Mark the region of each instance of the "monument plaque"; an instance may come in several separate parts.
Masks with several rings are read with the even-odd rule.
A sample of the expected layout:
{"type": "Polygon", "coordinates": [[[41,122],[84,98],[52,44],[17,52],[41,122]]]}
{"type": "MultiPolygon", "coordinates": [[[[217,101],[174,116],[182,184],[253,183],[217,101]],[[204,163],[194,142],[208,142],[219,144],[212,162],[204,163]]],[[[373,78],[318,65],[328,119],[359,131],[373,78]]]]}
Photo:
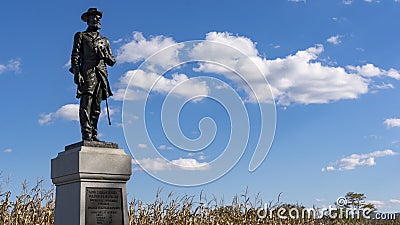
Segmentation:
{"type": "Polygon", "coordinates": [[[87,225],[123,224],[123,216],[122,193],[122,189],[118,188],[96,188],[86,187],[86,197],[85,220],[87,225]]]}

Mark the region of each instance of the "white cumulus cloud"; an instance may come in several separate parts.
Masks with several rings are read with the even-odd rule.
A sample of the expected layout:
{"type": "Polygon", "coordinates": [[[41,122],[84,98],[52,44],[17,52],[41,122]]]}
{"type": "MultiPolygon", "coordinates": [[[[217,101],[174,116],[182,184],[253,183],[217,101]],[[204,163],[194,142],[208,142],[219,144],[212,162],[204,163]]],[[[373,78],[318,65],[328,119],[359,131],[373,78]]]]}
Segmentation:
{"type": "Polygon", "coordinates": [[[40,119],[38,121],[39,124],[42,125],[50,123],[55,119],[58,118],[66,120],[75,121],[79,121],[79,104],[68,104],[63,106],[55,112],[47,113],[49,114],[44,114],[40,115],[40,119]]]}
{"type": "Polygon", "coordinates": [[[161,145],[157,148],[160,150],[172,150],[173,148],[169,146],[165,145],[161,145]]]}
{"type": "Polygon", "coordinates": [[[136,159],[135,164],[140,164],[140,166],[147,170],[154,171],[161,171],[182,170],[206,170],[210,168],[209,164],[205,162],[199,162],[195,159],[191,158],[181,158],[168,162],[161,158],[145,158],[147,159],[137,160],[136,159]]]}
{"type": "Polygon", "coordinates": [[[21,65],[21,61],[18,59],[11,59],[13,60],[9,60],[8,63],[4,64],[0,64],[0,74],[7,72],[19,72],[20,70],[21,65]]]}
{"type": "Polygon", "coordinates": [[[341,40],[342,36],[340,35],[335,35],[330,37],[327,39],[327,43],[328,42],[332,44],[337,45],[341,43],[341,40]]]}
{"type": "Polygon", "coordinates": [[[357,167],[364,166],[373,166],[377,165],[375,159],[379,157],[391,156],[398,155],[398,153],[390,149],[385,149],[387,150],[377,151],[365,154],[353,154],[349,156],[347,156],[339,160],[334,163],[331,163],[329,166],[322,168],[322,171],[333,171],[337,170],[340,171],[353,170],[357,167]]]}
{"type": "Polygon", "coordinates": [[[13,149],[9,148],[5,149],[2,151],[5,153],[9,153],[13,152],[13,149]]]}
{"type": "Polygon", "coordinates": [[[357,73],[362,76],[369,77],[387,76],[393,78],[397,80],[400,80],[400,72],[392,68],[388,70],[385,70],[378,67],[370,63],[369,63],[361,66],[347,66],[347,70],[348,69],[357,73]]]}
{"type": "Polygon", "coordinates": [[[384,74],[384,71],[377,67],[372,64],[365,64],[367,65],[359,66],[347,66],[348,69],[355,71],[364,76],[372,77],[375,76],[380,76],[384,74]]]}
{"type": "Polygon", "coordinates": [[[384,123],[388,128],[399,127],[400,127],[400,119],[398,118],[388,118],[390,119],[386,119],[384,122],[384,123]]]}
{"type": "Polygon", "coordinates": [[[372,204],[379,207],[380,206],[384,206],[385,204],[385,202],[378,200],[367,200],[366,202],[370,204],[372,204]]]}
{"type": "Polygon", "coordinates": [[[142,90],[135,90],[122,88],[118,88],[113,94],[115,94],[111,97],[113,100],[120,101],[127,100],[132,101],[146,98],[146,93],[142,90]]]}
{"type": "MultiPolygon", "coordinates": [[[[163,36],[162,35],[158,36],[150,37],[150,39],[146,39],[141,32],[134,32],[132,40],[127,43],[123,45],[118,49],[116,58],[119,63],[123,63],[127,62],[131,63],[135,63],[145,59],[157,52],[172,45],[178,44],[171,38],[163,36]]],[[[160,66],[165,69],[175,65],[179,62],[178,55],[179,49],[183,47],[182,45],[176,45],[176,48],[168,48],[168,50],[161,52],[163,53],[152,58],[152,63],[160,66]]]]}
{"type": "MultiPolygon", "coordinates": [[[[64,105],[55,112],[51,112],[46,114],[45,113],[41,114],[39,119],[38,122],[40,125],[50,124],[51,123],[56,119],[61,119],[69,121],[79,121],[79,104],[67,104],[65,105],[64,105]]],[[[106,118],[106,109],[105,107],[101,110],[100,119],[102,119],[106,118]]],[[[110,108],[109,109],[110,116],[114,114],[119,111],[118,109],[110,108]]]]}
{"type": "Polygon", "coordinates": [[[209,88],[205,82],[199,82],[189,79],[187,75],[183,74],[173,74],[171,79],[165,77],[156,73],[152,72],[146,72],[142,70],[131,70],[133,71],[128,71],[125,75],[121,77],[119,82],[118,87],[121,87],[116,91],[116,95],[112,98],[115,100],[132,100],[143,99],[147,96],[145,90],[150,90],[165,94],[170,92],[174,88],[174,94],[178,96],[208,95],[209,88]]]}
{"type": "MultiPolygon", "coordinates": [[[[254,76],[256,72],[252,62],[256,64],[263,73],[271,86],[272,91],[278,104],[285,105],[289,105],[292,103],[309,104],[314,103],[326,103],[343,99],[352,99],[356,98],[361,94],[368,93],[368,80],[356,74],[348,73],[344,68],[321,65],[323,64],[317,61],[319,56],[324,50],[323,45],[317,45],[304,50],[297,51],[295,54],[280,58],[268,60],[260,56],[255,43],[248,38],[240,36],[235,36],[229,33],[223,32],[211,32],[206,35],[206,40],[221,42],[230,46],[233,46],[247,55],[252,61],[244,58],[228,48],[214,49],[205,44],[200,45],[193,50],[193,54],[203,56],[219,62],[222,62],[242,75],[247,82],[253,87],[256,94],[260,100],[267,100],[268,96],[268,91],[260,87],[264,80],[254,76]]],[[[246,88],[239,78],[227,70],[223,70],[219,67],[208,64],[203,64],[197,69],[200,71],[221,73],[228,78],[234,81],[251,96],[250,89],[246,88]]]]}
{"type": "Polygon", "coordinates": [[[143,148],[147,148],[148,147],[147,144],[140,143],[139,145],[138,143],[138,148],[143,149],[143,148]]]}
{"type": "Polygon", "coordinates": [[[398,199],[390,199],[389,202],[395,204],[400,204],[400,200],[398,199]]]}
{"type": "MultiPolygon", "coordinates": [[[[225,32],[208,32],[204,41],[197,44],[190,50],[189,57],[196,59],[204,59],[208,61],[218,62],[226,67],[211,63],[198,63],[198,67],[193,69],[197,72],[204,72],[220,74],[231,80],[238,89],[243,90],[247,96],[241,96],[249,102],[267,102],[272,100],[272,96],[265,86],[265,79],[267,79],[276,101],[279,105],[286,106],[294,103],[301,104],[326,103],[346,99],[356,99],[361,95],[387,86],[374,86],[373,77],[384,76],[400,80],[400,72],[392,68],[387,70],[378,67],[371,63],[363,65],[351,65],[344,67],[323,64],[323,60],[319,57],[324,51],[324,46],[319,44],[303,50],[299,50],[282,58],[268,59],[262,56],[256,48],[256,43],[249,38],[225,32]],[[242,78],[226,68],[234,70],[244,77],[242,78]],[[222,43],[226,45],[217,45],[212,42],[222,43]]],[[[140,90],[148,88],[159,78],[158,85],[153,89],[164,94],[169,92],[174,86],[181,81],[190,79],[184,74],[175,74],[171,80],[161,76],[149,69],[155,73],[136,70],[127,72],[120,80],[114,100],[123,100],[124,96],[127,100],[143,99],[145,94],[140,90]],[[125,93],[125,89],[132,77],[132,81],[125,93]]],[[[163,48],[177,43],[172,38],[161,36],[151,37],[147,39],[140,33],[136,32],[132,41],[122,46],[118,52],[122,62],[135,62],[142,60],[163,48]]],[[[154,60],[149,65],[165,67],[175,65],[179,62],[179,53],[182,49],[180,45],[168,50],[163,60],[154,60]]],[[[187,88],[181,88],[179,95],[196,94],[207,95],[208,91],[205,83],[187,83],[187,88]]],[[[339,42],[340,35],[330,41],[334,43],[339,42]]]]}
{"type": "Polygon", "coordinates": [[[394,87],[394,85],[390,83],[383,83],[381,84],[377,84],[372,86],[373,88],[378,89],[393,89],[394,87]]]}

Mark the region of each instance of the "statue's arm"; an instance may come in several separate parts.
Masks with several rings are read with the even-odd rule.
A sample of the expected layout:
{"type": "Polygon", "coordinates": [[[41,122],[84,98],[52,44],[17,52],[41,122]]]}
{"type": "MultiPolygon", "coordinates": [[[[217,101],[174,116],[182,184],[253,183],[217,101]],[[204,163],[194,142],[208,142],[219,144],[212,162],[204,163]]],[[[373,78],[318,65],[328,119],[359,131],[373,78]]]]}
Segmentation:
{"type": "Polygon", "coordinates": [[[109,40],[107,38],[107,46],[106,44],[107,48],[106,46],[107,50],[106,48],[108,55],[107,53],[107,58],[108,58],[105,62],[108,64],[106,65],[113,66],[116,62],[116,61],[112,53],[112,50],[111,49],[109,40]]]}
{"type": "Polygon", "coordinates": [[[77,32],[74,37],[74,42],[72,51],[71,56],[71,64],[70,73],[71,71],[74,75],[74,82],[79,86],[77,87],[82,86],[82,85],[84,81],[82,76],[80,73],[81,54],[82,34],[81,32],[77,32]]]}
{"type": "Polygon", "coordinates": [[[71,55],[71,67],[70,71],[75,75],[80,72],[80,68],[81,52],[82,34],[81,32],[77,32],[74,36],[74,40],[73,47],[71,55]]]}

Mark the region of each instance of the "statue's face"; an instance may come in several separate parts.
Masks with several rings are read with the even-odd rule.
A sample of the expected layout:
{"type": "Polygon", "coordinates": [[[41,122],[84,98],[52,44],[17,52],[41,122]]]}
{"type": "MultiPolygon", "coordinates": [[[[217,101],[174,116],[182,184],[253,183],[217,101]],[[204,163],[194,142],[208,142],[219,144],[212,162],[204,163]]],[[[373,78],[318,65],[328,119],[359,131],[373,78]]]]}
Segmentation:
{"type": "Polygon", "coordinates": [[[88,26],[91,27],[98,29],[101,29],[101,25],[100,21],[101,17],[98,15],[89,15],[87,21],[88,26]]]}

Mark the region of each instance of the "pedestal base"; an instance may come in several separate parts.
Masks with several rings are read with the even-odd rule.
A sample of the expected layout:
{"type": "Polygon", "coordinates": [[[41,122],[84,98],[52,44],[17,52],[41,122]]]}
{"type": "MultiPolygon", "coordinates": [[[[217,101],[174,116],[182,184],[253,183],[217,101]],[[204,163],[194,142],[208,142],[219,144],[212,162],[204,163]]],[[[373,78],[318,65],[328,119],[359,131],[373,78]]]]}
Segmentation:
{"type": "Polygon", "coordinates": [[[93,142],[81,142],[68,146],[65,151],[59,153],[57,157],[51,160],[51,178],[56,187],[55,225],[101,225],[103,224],[128,225],[128,211],[126,189],[126,182],[130,179],[132,168],[131,157],[125,153],[123,149],[119,149],[117,145],[113,143],[93,142]]]}

